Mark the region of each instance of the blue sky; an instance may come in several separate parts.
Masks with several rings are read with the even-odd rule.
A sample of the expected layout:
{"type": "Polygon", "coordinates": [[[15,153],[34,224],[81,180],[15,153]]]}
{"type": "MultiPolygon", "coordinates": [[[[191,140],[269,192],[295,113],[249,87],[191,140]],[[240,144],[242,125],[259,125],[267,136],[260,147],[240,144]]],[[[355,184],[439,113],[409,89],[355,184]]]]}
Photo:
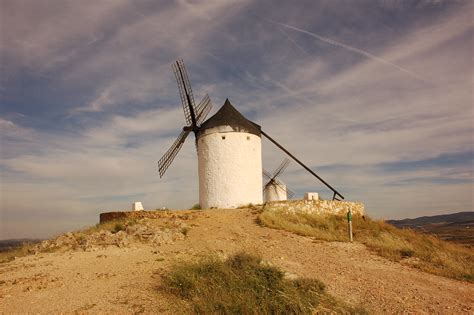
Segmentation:
{"type": "MultiPolygon", "coordinates": [[[[130,208],[133,201],[141,200],[147,209],[163,207],[188,208],[198,200],[197,163],[193,141],[188,140],[163,179],[158,176],[155,164],[179,133],[184,121],[177,88],[170,65],[178,57],[185,59],[196,100],[208,93],[214,103],[213,113],[229,98],[236,107],[342,192],[346,199],[365,202],[367,213],[376,218],[401,218],[473,210],[473,32],[473,1],[145,1],[14,1],[0,0],[0,141],[0,238],[43,237],[96,223],[100,212],[130,208]]],[[[331,198],[330,192],[293,162],[281,178],[300,198],[305,191],[319,191],[324,198],[331,198]]],[[[263,167],[272,171],[285,156],[264,139],[263,167]]]]}

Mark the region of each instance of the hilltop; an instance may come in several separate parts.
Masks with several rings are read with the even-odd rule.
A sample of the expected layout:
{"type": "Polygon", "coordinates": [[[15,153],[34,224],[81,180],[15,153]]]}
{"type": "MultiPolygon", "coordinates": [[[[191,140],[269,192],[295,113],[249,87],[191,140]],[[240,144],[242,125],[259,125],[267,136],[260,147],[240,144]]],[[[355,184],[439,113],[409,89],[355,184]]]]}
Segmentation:
{"type": "Polygon", "coordinates": [[[41,239],[36,239],[25,238],[21,239],[10,239],[0,240],[0,252],[10,250],[20,246],[24,244],[32,244],[37,243],[41,241],[41,239]]]}
{"type": "Polygon", "coordinates": [[[225,259],[239,252],[254,253],[262,257],[263,261],[284,271],[287,278],[305,277],[319,280],[325,284],[328,293],[338,299],[372,313],[388,312],[393,313],[408,311],[419,313],[468,313],[474,310],[474,284],[427,273],[414,268],[411,256],[398,262],[381,257],[359,242],[326,241],[264,226],[259,221],[261,207],[226,210],[218,209],[198,211],[165,211],[153,218],[144,218],[130,224],[126,222],[112,222],[84,231],[65,234],[31,249],[36,254],[18,258],[13,261],[0,264],[0,313],[110,312],[177,313],[187,305],[163,290],[164,277],[177,262],[192,262],[209,253],[225,259]]]}
{"type": "Polygon", "coordinates": [[[441,239],[454,242],[468,246],[474,247],[474,212],[461,212],[443,215],[425,216],[411,219],[393,220],[388,220],[387,222],[401,228],[410,228],[421,232],[435,234],[441,239]]]}
{"type": "Polygon", "coordinates": [[[414,227],[418,225],[430,224],[439,223],[457,223],[462,224],[463,222],[470,223],[474,221],[474,211],[462,212],[448,214],[429,216],[424,216],[410,219],[410,218],[399,220],[388,220],[387,222],[398,225],[403,226],[407,226],[414,227]]]}

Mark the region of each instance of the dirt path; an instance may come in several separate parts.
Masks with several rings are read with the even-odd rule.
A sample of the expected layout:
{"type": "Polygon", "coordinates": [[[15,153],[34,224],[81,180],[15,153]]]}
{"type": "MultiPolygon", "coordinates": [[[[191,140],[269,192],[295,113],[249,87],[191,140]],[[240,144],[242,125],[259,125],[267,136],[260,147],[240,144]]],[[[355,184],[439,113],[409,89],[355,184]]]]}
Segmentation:
{"type": "Polygon", "coordinates": [[[136,243],[127,248],[110,247],[92,252],[74,252],[43,254],[21,258],[7,264],[0,265],[0,313],[45,313],[72,312],[87,313],[106,312],[115,313],[120,312],[175,313],[179,310],[175,299],[156,290],[160,283],[160,277],[173,261],[188,260],[211,250],[225,256],[241,250],[259,253],[268,261],[288,272],[299,276],[312,277],[322,280],[331,294],[354,305],[361,305],[372,313],[389,313],[410,312],[415,313],[474,314],[474,285],[424,273],[397,263],[393,263],[371,253],[362,245],[357,243],[317,242],[311,238],[258,226],[255,222],[256,215],[245,209],[232,210],[210,210],[197,213],[197,217],[188,223],[192,226],[185,240],[157,247],[136,243]]]}

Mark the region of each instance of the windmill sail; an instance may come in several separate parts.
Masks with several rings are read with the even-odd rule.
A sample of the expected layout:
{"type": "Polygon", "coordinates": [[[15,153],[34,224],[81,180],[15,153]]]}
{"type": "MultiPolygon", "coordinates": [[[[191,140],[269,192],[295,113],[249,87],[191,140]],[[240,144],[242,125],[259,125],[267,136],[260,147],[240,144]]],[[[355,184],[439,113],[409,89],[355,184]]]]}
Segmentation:
{"type": "Polygon", "coordinates": [[[264,192],[269,189],[272,189],[275,193],[275,195],[279,195],[278,192],[278,190],[283,191],[281,192],[286,193],[287,198],[290,199],[294,197],[295,194],[296,193],[291,190],[285,185],[281,182],[275,179],[268,181],[264,188],[264,192]]]}
{"type": "Polygon", "coordinates": [[[181,101],[183,107],[186,124],[183,128],[183,130],[165,154],[161,158],[158,162],[158,167],[160,178],[162,177],[171,164],[186,140],[186,138],[192,130],[196,134],[201,124],[206,118],[212,108],[212,104],[209,96],[207,94],[196,107],[189,79],[184,63],[182,59],[179,59],[171,65],[176,78],[178,86],[181,101]]]}
{"type": "Polygon", "coordinates": [[[286,192],[288,200],[289,199],[290,199],[296,194],[285,185],[281,182],[276,179],[274,179],[273,182],[275,184],[274,187],[276,187],[280,189],[285,192],[286,192]]]}
{"type": "Polygon", "coordinates": [[[212,104],[209,96],[206,93],[206,95],[197,106],[197,116],[196,114],[197,125],[200,126],[203,121],[204,121],[211,110],[212,108],[212,104]]]}
{"type": "Polygon", "coordinates": [[[264,192],[267,191],[272,190],[275,196],[280,196],[279,190],[285,194],[286,198],[290,198],[290,199],[294,196],[294,192],[288,189],[282,182],[277,179],[278,176],[281,175],[288,166],[290,162],[286,157],[277,168],[272,176],[267,170],[262,170],[264,176],[267,182],[264,186],[264,192]]]}
{"type": "Polygon", "coordinates": [[[165,154],[162,157],[158,162],[158,166],[159,170],[160,178],[163,177],[164,174],[178,153],[180,149],[184,143],[186,138],[190,132],[190,130],[183,130],[175,141],[165,154]]]}
{"type": "Polygon", "coordinates": [[[277,169],[276,169],[274,173],[273,178],[276,178],[278,176],[286,169],[290,162],[288,158],[285,158],[281,163],[277,169]]]}
{"type": "Polygon", "coordinates": [[[266,180],[271,180],[272,177],[270,173],[265,170],[263,170],[263,174],[266,180]]]}
{"type": "Polygon", "coordinates": [[[182,59],[178,59],[174,64],[173,62],[172,68],[176,78],[184,113],[187,125],[190,126],[196,127],[196,112],[195,103],[188,75],[182,59]]]}

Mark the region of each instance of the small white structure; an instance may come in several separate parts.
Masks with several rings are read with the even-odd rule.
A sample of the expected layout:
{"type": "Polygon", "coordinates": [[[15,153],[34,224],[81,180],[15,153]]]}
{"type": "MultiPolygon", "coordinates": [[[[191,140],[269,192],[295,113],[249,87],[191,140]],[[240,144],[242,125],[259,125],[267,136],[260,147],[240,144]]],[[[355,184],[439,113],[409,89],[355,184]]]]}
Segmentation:
{"type": "Polygon", "coordinates": [[[260,126],[248,120],[234,108],[227,98],[225,103],[217,113],[202,124],[197,135],[198,166],[199,180],[199,203],[202,209],[214,208],[233,208],[250,204],[262,204],[263,199],[262,192],[262,164],[261,131],[260,126]]]}
{"type": "Polygon", "coordinates": [[[315,192],[306,192],[304,196],[304,200],[319,200],[319,193],[315,192]]]}
{"type": "Polygon", "coordinates": [[[132,204],[132,211],[140,211],[144,210],[144,209],[141,202],[135,202],[133,203],[132,204]]]}
{"type": "Polygon", "coordinates": [[[265,201],[267,202],[276,201],[283,201],[288,199],[288,196],[286,186],[280,181],[278,184],[274,183],[272,183],[266,186],[264,190],[265,201]]]}

